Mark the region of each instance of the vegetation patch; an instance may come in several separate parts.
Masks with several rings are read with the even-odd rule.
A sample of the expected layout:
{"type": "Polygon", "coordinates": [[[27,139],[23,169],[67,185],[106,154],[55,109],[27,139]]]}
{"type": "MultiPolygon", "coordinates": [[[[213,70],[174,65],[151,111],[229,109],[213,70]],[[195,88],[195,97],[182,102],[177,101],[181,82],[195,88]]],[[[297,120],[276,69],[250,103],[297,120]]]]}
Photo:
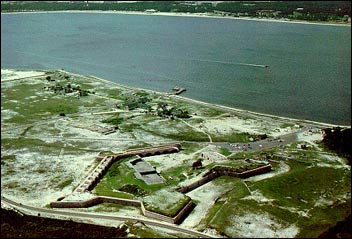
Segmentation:
{"type": "Polygon", "coordinates": [[[245,143],[250,142],[251,135],[250,134],[245,132],[246,133],[241,133],[223,134],[210,134],[213,141],[214,142],[241,142],[245,143]]]}
{"type": "Polygon", "coordinates": [[[220,199],[215,202],[207,216],[201,221],[206,225],[210,225],[213,227],[218,228],[216,227],[222,228],[220,232],[224,229],[221,227],[221,223],[222,222],[218,223],[219,220],[223,220],[227,217],[231,215],[232,210],[230,211],[226,210],[230,207],[231,209],[231,204],[229,204],[230,199],[235,201],[243,197],[250,195],[247,188],[246,188],[241,179],[227,176],[221,176],[223,177],[216,178],[213,182],[216,184],[225,184],[223,183],[229,184],[230,182],[229,188],[233,189],[223,195],[220,199]]]}
{"type": "Polygon", "coordinates": [[[135,170],[130,168],[123,163],[133,158],[129,157],[117,162],[113,163],[103,178],[99,181],[94,190],[98,195],[111,196],[115,196],[119,195],[125,198],[137,197],[139,196],[130,196],[134,194],[121,191],[119,190],[126,185],[136,185],[133,187],[138,187],[140,191],[144,194],[148,194],[161,188],[164,187],[164,184],[160,184],[148,185],[142,180],[135,177],[135,170]]]}
{"type": "Polygon", "coordinates": [[[109,88],[107,89],[105,88],[101,90],[97,90],[97,93],[107,95],[109,98],[113,99],[117,99],[121,100],[123,99],[122,90],[117,88],[109,88]]]}
{"type": "Polygon", "coordinates": [[[123,118],[116,116],[118,117],[107,118],[109,119],[102,120],[102,123],[106,123],[111,124],[117,126],[119,126],[124,120],[123,118]]]}
{"type": "Polygon", "coordinates": [[[16,159],[16,155],[10,154],[12,155],[2,155],[1,158],[1,165],[4,165],[8,162],[12,162],[16,159]]]}
{"type": "Polygon", "coordinates": [[[191,165],[186,165],[182,164],[181,166],[173,167],[161,172],[161,175],[167,180],[167,184],[170,185],[174,185],[186,179],[186,177],[183,173],[187,174],[192,173],[191,169],[191,165]]]}
{"type": "Polygon", "coordinates": [[[179,211],[191,200],[190,197],[176,191],[171,191],[166,189],[162,189],[160,190],[155,192],[143,198],[143,203],[145,207],[145,209],[151,211],[156,212],[162,214],[166,216],[172,217],[176,216],[179,211]]]}
{"type": "Polygon", "coordinates": [[[344,193],[352,186],[350,181],[351,175],[350,171],[342,169],[337,169],[325,167],[308,168],[302,167],[295,167],[289,172],[283,175],[253,183],[250,187],[251,190],[260,190],[263,194],[266,197],[275,199],[271,206],[267,205],[266,210],[272,214],[286,221],[291,221],[299,215],[308,215],[306,216],[298,216],[298,224],[301,230],[299,237],[316,237],[334,223],[337,218],[343,218],[346,212],[350,211],[348,205],[351,199],[344,193]]]}
{"type": "Polygon", "coordinates": [[[62,189],[66,187],[67,186],[71,185],[72,181],[73,183],[73,178],[69,178],[65,180],[58,185],[58,188],[62,189]]]}
{"type": "Polygon", "coordinates": [[[120,205],[122,204],[110,203],[103,203],[96,205],[94,209],[95,212],[117,212],[121,209],[128,207],[130,207],[131,206],[120,205]]]}
{"type": "Polygon", "coordinates": [[[281,124],[280,127],[281,128],[295,127],[294,126],[294,124],[288,123],[283,123],[285,124],[281,124]]]}
{"type": "Polygon", "coordinates": [[[209,141],[209,138],[205,134],[201,132],[195,131],[189,130],[191,131],[183,131],[178,133],[158,134],[161,136],[173,139],[174,140],[180,141],[201,142],[205,142],[209,141]]]}
{"type": "Polygon", "coordinates": [[[232,153],[228,148],[222,147],[220,149],[220,153],[225,156],[228,156],[232,154],[232,153]]]}
{"type": "Polygon", "coordinates": [[[135,185],[127,184],[123,186],[118,190],[132,194],[139,197],[140,196],[145,196],[146,194],[146,192],[141,188],[137,185],[135,185]]]}
{"type": "Polygon", "coordinates": [[[275,177],[268,180],[259,181],[252,186],[251,189],[260,189],[265,196],[278,199],[276,202],[277,205],[289,207],[296,207],[302,210],[309,209],[313,207],[319,199],[323,198],[330,199],[337,195],[343,194],[347,188],[350,188],[351,184],[350,180],[351,175],[350,171],[346,171],[342,169],[338,169],[325,167],[314,167],[303,170],[292,170],[289,172],[280,176],[275,177]]]}
{"type": "Polygon", "coordinates": [[[67,95],[65,94],[75,93],[77,97],[78,96],[88,96],[88,94],[95,94],[95,92],[93,91],[85,90],[81,89],[81,86],[76,84],[73,84],[69,83],[63,86],[62,83],[56,83],[56,84],[45,87],[46,90],[54,92],[56,94],[60,94],[67,95]]]}

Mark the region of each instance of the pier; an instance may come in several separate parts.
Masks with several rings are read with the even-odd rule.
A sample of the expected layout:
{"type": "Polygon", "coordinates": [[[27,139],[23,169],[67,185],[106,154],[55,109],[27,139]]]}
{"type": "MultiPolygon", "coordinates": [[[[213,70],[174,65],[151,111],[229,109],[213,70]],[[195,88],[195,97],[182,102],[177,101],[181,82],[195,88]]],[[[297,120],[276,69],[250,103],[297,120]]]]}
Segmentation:
{"type": "Polygon", "coordinates": [[[173,94],[177,95],[181,94],[183,92],[187,90],[185,88],[175,87],[172,89],[176,92],[173,94]]]}

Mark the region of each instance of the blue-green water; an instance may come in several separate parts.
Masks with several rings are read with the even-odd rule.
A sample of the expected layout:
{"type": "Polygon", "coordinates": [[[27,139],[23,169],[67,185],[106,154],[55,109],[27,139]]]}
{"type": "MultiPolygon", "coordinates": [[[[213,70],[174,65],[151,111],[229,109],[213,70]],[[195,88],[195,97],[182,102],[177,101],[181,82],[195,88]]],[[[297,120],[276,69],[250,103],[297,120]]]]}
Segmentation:
{"type": "Polygon", "coordinates": [[[205,18],[87,13],[43,13],[39,14],[1,14],[1,68],[34,69],[63,68],[68,71],[83,74],[90,74],[123,84],[165,92],[176,86],[187,88],[184,96],[208,102],[264,113],[345,125],[351,125],[351,27],[341,26],[316,25],[205,18]],[[245,64],[267,65],[268,68],[259,67],[245,64]]]}

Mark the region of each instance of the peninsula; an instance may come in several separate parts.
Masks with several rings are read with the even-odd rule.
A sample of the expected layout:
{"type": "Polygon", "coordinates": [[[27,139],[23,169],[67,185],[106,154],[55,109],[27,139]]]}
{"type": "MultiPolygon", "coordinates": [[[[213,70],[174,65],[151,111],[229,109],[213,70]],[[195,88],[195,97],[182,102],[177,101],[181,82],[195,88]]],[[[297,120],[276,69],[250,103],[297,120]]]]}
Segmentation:
{"type": "Polygon", "coordinates": [[[193,100],[175,94],[170,90],[169,94],[138,88],[128,87],[89,75],[80,75],[61,70],[23,70],[1,69],[1,122],[2,128],[1,149],[1,168],[2,208],[12,208],[24,214],[39,217],[76,221],[119,228],[119,235],[142,237],[150,236],[157,237],[317,237],[351,214],[351,180],[350,154],[343,150],[338,150],[330,144],[332,138],[337,146],[338,138],[344,138],[339,149],[343,149],[350,127],[260,114],[193,100]]]}

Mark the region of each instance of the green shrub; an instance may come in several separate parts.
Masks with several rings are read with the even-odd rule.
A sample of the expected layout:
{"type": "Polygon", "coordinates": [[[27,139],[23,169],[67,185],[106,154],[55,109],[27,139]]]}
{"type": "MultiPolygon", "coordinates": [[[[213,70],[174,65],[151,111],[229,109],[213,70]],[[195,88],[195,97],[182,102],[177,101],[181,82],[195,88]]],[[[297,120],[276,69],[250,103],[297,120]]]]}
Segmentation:
{"type": "Polygon", "coordinates": [[[116,126],[120,125],[122,123],[123,119],[123,118],[118,117],[114,117],[112,118],[106,119],[100,122],[105,123],[112,124],[116,126]]]}

